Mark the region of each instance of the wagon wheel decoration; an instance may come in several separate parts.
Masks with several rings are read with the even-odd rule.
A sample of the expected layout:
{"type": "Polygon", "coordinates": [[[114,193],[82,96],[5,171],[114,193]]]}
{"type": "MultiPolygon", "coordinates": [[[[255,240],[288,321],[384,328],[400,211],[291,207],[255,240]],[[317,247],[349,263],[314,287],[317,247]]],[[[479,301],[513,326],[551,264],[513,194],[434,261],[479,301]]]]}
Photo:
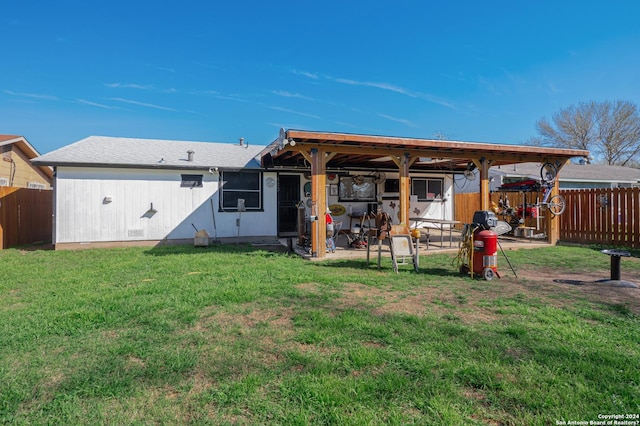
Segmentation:
{"type": "Polygon", "coordinates": [[[375,172],[377,173],[373,174],[373,183],[379,185],[383,184],[386,180],[386,174],[383,172],[375,172]]]}
{"type": "Polygon", "coordinates": [[[605,194],[599,194],[597,197],[597,202],[600,206],[601,209],[606,209],[609,204],[609,199],[607,195],[605,194]]]}

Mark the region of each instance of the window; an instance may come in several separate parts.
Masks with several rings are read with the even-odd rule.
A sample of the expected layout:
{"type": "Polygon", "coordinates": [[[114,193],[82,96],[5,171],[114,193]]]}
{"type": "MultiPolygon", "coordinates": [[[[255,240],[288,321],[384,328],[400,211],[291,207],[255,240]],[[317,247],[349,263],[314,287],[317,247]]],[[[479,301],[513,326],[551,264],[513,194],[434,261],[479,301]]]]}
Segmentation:
{"type": "Polygon", "coordinates": [[[355,175],[357,176],[341,176],[339,184],[339,199],[342,201],[376,201],[376,186],[373,181],[375,177],[369,176],[355,175]]]}
{"type": "Polygon", "coordinates": [[[398,193],[399,191],[399,179],[386,179],[384,185],[384,189],[385,193],[398,193]]]}
{"type": "Polygon", "coordinates": [[[416,195],[419,201],[432,201],[436,199],[442,199],[443,193],[443,179],[415,178],[413,178],[411,182],[411,195],[416,195]]]}
{"type": "Polygon", "coordinates": [[[203,175],[183,174],[181,176],[182,180],[181,183],[181,187],[193,188],[196,187],[203,187],[202,178],[203,180],[203,175]]]}
{"type": "Polygon", "coordinates": [[[238,203],[238,199],[244,199],[245,207],[247,211],[255,211],[262,210],[262,174],[258,172],[223,172],[221,177],[223,182],[221,194],[221,209],[227,211],[237,211],[238,203]]]}

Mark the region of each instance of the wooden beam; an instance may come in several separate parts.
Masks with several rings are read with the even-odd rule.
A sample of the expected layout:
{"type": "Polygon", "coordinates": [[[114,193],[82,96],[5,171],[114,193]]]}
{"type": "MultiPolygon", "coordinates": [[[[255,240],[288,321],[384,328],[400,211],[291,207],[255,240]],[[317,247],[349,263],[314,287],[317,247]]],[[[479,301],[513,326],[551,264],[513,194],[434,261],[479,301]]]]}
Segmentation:
{"type": "Polygon", "coordinates": [[[400,215],[399,222],[401,224],[409,224],[410,194],[410,184],[409,167],[411,160],[409,153],[404,153],[406,154],[399,158],[399,210],[400,215]]]}
{"type": "Polygon", "coordinates": [[[328,144],[335,143],[342,146],[347,144],[356,145],[364,144],[389,149],[396,147],[402,147],[406,150],[418,149],[423,152],[430,148],[435,151],[458,150],[464,151],[468,154],[473,151],[478,155],[484,155],[489,159],[491,151],[497,155],[503,152],[510,156],[517,154],[535,154],[538,162],[541,156],[546,157],[556,157],[566,158],[582,156],[586,156],[590,153],[585,150],[539,147],[516,145],[511,145],[456,141],[377,136],[340,133],[329,133],[291,130],[287,130],[287,137],[295,139],[296,145],[306,143],[313,143],[321,145],[326,148],[328,144]]]}
{"type": "MultiPolygon", "coordinates": [[[[553,245],[557,244],[560,238],[560,228],[559,226],[560,218],[551,214],[550,210],[547,206],[545,213],[545,223],[546,225],[548,242],[553,245]]],[[[551,161],[556,166],[558,170],[558,174],[551,189],[551,193],[549,198],[559,193],[559,175],[561,168],[570,162],[567,158],[560,162],[557,158],[555,162],[551,161]]]]}
{"type": "Polygon", "coordinates": [[[480,202],[481,210],[485,211],[490,210],[490,198],[489,175],[489,171],[492,161],[489,160],[483,157],[484,158],[476,159],[472,160],[473,162],[479,170],[480,180],[480,202]]]}
{"type": "Polygon", "coordinates": [[[307,151],[301,150],[299,151],[305,160],[311,164],[312,163],[312,159],[311,150],[314,148],[312,148],[307,151]]]}
{"type": "Polygon", "coordinates": [[[517,150],[498,150],[494,148],[490,150],[486,148],[484,152],[479,152],[471,148],[454,150],[443,148],[421,148],[389,147],[361,145],[344,145],[332,143],[300,142],[293,147],[288,146],[274,156],[278,157],[279,153],[294,153],[299,152],[306,160],[310,162],[308,153],[312,148],[316,148],[331,152],[331,156],[327,161],[337,154],[361,157],[363,162],[371,161],[366,157],[400,157],[408,153],[417,160],[420,157],[429,157],[446,160],[469,160],[483,156],[495,164],[510,164],[528,162],[546,162],[547,160],[556,164],[559,158],[563,161],[568,157],[550,157],[528,146],[529,151],[517,150]]]}
{"type": "Polygon", "coordinates": [[[326,221],[325,212],[327,207],[326,190],[326,157],[323,151],[313,148],[310,153],[311,159],[312,191],[311,198],[312,202],[311,215],[316,217],[316,221],[311,222],[311,236],[312,256],[322,258],[326,257],[326,221]]]}

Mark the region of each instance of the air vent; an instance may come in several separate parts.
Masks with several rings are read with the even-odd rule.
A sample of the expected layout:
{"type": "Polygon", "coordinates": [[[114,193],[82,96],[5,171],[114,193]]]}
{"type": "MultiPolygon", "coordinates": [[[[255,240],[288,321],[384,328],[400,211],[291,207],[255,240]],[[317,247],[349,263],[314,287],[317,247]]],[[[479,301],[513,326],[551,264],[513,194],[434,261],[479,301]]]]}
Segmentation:
{"type": "Polygon", "coordinates": [[[142,229],[129,229],[127,232],[127,234],[129,238],[144,237],[144,230],[142,229]]]}

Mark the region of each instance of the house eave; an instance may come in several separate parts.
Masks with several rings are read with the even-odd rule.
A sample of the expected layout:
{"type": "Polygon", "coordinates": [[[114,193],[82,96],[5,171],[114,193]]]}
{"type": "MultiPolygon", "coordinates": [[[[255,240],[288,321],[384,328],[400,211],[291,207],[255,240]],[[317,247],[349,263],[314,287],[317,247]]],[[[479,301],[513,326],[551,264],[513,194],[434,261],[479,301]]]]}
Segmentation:
{"type": "Polygon", "coordinates": [[[102,163],[78,162],[65,162],[45,163],[38,161],[32,161],[33,164],[40,166],[45,165],[53,167],[86,168],[115,169],[134,169],[157,170],[202,170],[207,171],[211,168],[215,167],[219,170],[264,170],[259,167],[234,167],[210,165],[201,165],[163,164],[141,164],[119,163],[112,163],[108,164],[102,163]]]}

